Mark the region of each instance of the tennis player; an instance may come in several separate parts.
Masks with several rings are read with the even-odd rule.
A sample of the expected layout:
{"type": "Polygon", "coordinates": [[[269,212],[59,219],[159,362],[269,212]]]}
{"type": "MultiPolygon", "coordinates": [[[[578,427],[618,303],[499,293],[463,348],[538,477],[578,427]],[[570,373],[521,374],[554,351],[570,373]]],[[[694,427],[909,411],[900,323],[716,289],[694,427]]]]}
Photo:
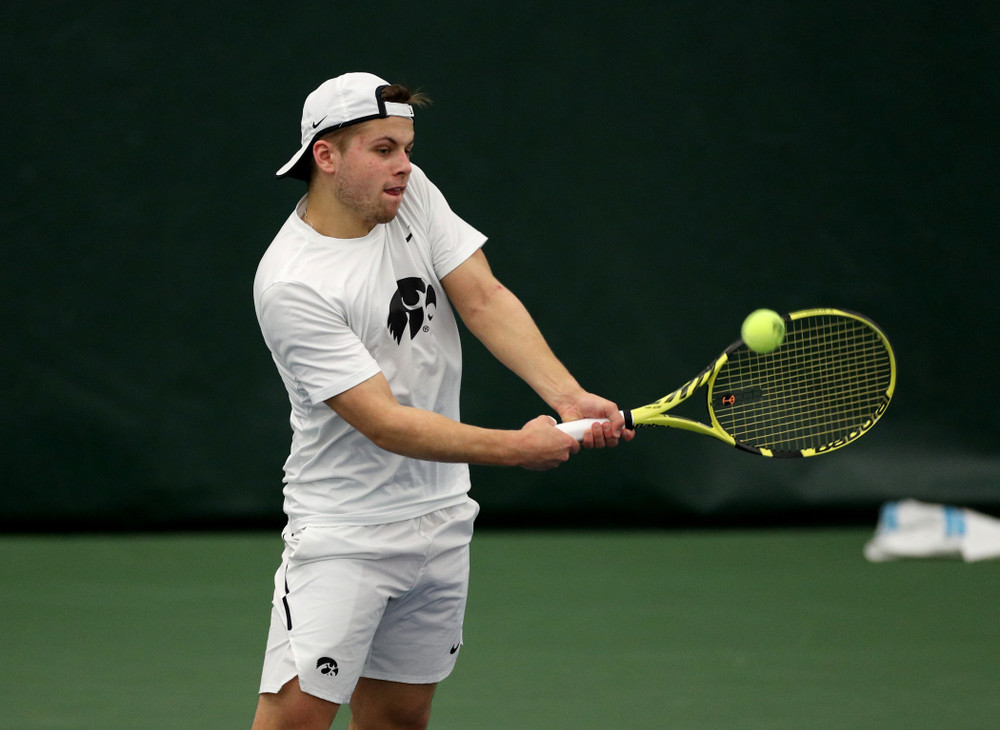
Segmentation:
{"type": "Polygon", "coordinates": [[[469,546],[478,505],[469,498],[469,464],[504,465],[539,470],[554,468],[579,450],[580,443],[556,429],[550,416],[539,416],[518,430],[492,430],[461,423],[459,409],[461,354],[457,318],[564,420],[590,417],[611,419],[584,435],[583,447],[610,447],[633,437],[614,403],[585,391],[555,357],[521,302],[494,277],[482,249],[485,237],[451,211],[443,195],[409,159],[414,142],[414,108],[426,102],[422,96],[366,73],[350,73],[325,82],[306,98],[301,121],[302,146],[276,175],[306,181],[309,187],[261,259],[254,283],[254,300],[261,331],[286,388],[291,405],[292,444],[284,469],[285,549],[275,579],[273,606],[254,728],[329,728],[341,704],[350,702],[353,729],[426,728],[436,685],[452,671],[460,648],[469,574],[469,546]]]}

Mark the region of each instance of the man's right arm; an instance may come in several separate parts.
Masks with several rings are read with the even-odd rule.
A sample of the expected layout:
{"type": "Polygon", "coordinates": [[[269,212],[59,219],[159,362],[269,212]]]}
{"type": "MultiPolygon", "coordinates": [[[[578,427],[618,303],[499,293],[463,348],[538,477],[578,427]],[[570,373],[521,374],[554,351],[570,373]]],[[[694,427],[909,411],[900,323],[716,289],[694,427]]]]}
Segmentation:
{"type": "Polygon", "coordinates": [[[543,415],[530,421],[520,430],[487,429],[461,423],[434,412],[402,405],[394,396],[384,375],[379,373],[356,386],[325,401],[338,415],[382,449],[408,457],[432,461],[486,465],[519,466],[533,470],[547,470],[557,467],[580,449],[579,442],[555,428],[553,419],[543,415]]]}

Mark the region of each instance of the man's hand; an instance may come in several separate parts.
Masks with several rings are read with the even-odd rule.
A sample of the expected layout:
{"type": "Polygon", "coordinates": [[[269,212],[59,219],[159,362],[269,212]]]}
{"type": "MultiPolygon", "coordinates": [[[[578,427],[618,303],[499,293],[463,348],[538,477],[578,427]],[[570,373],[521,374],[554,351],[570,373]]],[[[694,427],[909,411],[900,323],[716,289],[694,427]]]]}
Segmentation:
{"type": "Polygon", "coordinates": [[[556,421],[549,416],[542,415],[524,425],[520,431],[521,440],[519,444],[520,457],[519,465],[528,470],[539,471],[551,470],[559,466],[580,450],[581,444],[555,427],[556,421]]]}
{"type": "Polygon", "coordinates": [[[564,422],[587,418],[609,419],[604,424],[598,423],[585,433],[582,444],[584,448],[608,448],[617,446],[620,441],[631,441],[635,434],[633,430],[625,429],[625,421],[618,406],[613,402],[591,393],[582,391],[578,394],[561,398],[555,407],[564,422]]]}

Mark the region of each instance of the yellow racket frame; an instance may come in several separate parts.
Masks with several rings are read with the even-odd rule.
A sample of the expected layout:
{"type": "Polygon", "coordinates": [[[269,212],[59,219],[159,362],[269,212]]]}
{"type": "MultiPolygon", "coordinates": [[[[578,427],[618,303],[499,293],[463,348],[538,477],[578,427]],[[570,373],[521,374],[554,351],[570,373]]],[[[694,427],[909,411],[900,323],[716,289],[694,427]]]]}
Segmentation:
{"type": "Polygon", "coordinates": [[[742,340],[738,340],[699,374],[659,400],[630,411],[632,423],[637,426],[662,426],[680,429],[714,437],[723,442],[750,452],[766,456],[796,456],[807,457],[831,452],[848,445],[871,429],[884,413],[894,394],[896,382],[896,362],[893,350],[886,336],[878,326],[867,317],[847,310],[832,308],[814,308],[794,312],[783,317],[788,321],[795,321],[809,317],[822,316],[837,316],[859,321],[878,335],[888,354],[889,362],[889,383],[879,407],[864,421],[846,435],[829,443],[792,452],[775,452],[770,449],[742,444],[725,430],[717,418],[712,404],[715,379],[722,368],[737,349],[745,346],[742,340]],[[706,385],[708,386],[706,401],[711,425],[685,417],[668,415],[667,411],[671,410],[706,385]]]}

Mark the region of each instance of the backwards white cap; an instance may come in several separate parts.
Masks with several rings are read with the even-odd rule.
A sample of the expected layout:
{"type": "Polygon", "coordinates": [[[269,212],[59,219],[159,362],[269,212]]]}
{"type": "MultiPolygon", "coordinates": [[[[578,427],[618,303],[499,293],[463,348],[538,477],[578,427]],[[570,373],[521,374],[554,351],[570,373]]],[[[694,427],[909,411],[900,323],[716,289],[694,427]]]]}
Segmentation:
{"type": "Polygon", "coordinates": [[[323,83],[306,98],[301,119],[301,149],[276,173],[276,177],[291,177],[308,181],[310,169],[310,157],[307,153],[316,139],[326,133],[369,120],[394,116],[414,118],[412,105],[381,100],[381,90],[389,85],[385,80],[368,73],[347,73],[323,83]]]}

